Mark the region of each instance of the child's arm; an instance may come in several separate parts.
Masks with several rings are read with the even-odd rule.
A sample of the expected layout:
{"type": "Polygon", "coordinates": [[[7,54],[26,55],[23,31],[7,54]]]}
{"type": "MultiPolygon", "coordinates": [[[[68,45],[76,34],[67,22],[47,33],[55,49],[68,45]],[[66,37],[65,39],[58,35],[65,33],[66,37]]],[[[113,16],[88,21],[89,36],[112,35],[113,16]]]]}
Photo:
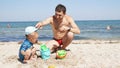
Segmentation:
{"type": "Polygon", "coordinates": [[[38,40],[37,44],[40,45],[43,43],[39,41],[38,40]]]}

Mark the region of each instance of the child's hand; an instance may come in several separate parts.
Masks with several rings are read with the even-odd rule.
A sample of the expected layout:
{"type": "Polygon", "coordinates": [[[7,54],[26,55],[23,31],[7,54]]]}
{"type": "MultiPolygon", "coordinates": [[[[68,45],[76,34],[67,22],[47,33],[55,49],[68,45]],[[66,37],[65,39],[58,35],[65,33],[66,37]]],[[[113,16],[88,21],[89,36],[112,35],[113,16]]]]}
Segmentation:
{"type": "Polygon", "coordinates": [[[41,42],[37,42],[38,46],[39,45],[43,44],[41,42]]]}

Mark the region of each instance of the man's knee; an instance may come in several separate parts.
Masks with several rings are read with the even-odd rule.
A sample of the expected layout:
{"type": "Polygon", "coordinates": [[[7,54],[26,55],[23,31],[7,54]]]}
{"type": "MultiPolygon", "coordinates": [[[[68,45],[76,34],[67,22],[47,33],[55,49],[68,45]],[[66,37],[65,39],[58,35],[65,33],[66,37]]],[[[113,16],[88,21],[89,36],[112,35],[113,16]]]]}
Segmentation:
{"type": "Polygon", "coordinates": [[[59,46],[58,42],[54,41],[56,40],[50,40],[52,41],[48,41],[46,44],[48,48],[52,49],[54,47],[58,47],[59,46]]]}

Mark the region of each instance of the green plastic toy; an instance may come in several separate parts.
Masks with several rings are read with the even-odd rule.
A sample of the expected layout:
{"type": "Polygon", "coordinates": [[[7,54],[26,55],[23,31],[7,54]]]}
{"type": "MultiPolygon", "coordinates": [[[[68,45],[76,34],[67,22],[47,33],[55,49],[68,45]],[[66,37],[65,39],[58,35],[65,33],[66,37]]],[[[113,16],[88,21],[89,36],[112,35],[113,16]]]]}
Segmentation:
{"type": "Polygon", "coordinates": [[[62,56],[66,54],[66,51],[64,50],[59,50],[58,53],[59,56],[62,56]]]}
{"type": "Polygon", "coordinates": [[[65,50],[58,50],[56,56],[56,58],[61,59],[65,58],[65,57],[67,53],[65,50]]]}
{"type": "Polygon", "coordinates": [[[43,51],[47,51],[48,49],[45,44],[41,44],[40,47],[41,50],[43,51]]]}

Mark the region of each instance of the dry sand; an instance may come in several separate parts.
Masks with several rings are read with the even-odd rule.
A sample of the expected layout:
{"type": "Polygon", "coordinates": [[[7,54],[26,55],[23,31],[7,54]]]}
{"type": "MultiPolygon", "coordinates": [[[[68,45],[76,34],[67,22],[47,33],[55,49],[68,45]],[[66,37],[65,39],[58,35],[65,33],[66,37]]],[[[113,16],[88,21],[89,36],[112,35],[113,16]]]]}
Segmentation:
{"type": "MultiPolygon", "coordinates": [[[[18,60],[18,56],[19,48],[21,44],[18,44],[18,42],[0,42],[0,64],[1,68],[48,68],[49,65],[53,65],[57,68],[120,68],[120,40],[79,40],[75,41],[75,40],[67,47],[72,51],[68,51],[67,54],[67,56],[63,59],[62,60],[58,59],[56,61],[55,57],[55,53],[53,54],[51,54],[51,56],[48,60],[44,60],[39,57],[38,58],[36,61],[33,61],[27,64],[23,64],[18,60]]],[[[34,45],[38,50],[39,50],[39,45],[34,45]]],[[[39,55],[39,51],[37,51],[38,56],[39,55]]],[[[43,41],[41,42],[45,43],[45,41],[43,41]]]]}

